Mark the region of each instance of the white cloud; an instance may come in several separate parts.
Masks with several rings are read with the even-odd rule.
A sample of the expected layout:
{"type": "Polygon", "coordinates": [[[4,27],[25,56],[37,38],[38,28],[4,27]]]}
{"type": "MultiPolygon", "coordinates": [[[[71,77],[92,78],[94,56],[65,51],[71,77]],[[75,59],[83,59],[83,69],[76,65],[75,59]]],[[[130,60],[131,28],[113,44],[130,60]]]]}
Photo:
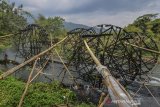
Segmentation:
{"type": "Polygon", "coordinates": [[[123,12],[115,14],[107,14],[107,12],[98,12],[97,10],[97,12],[82,14],[73,14],[65,17],[66,21],[69,21],[77,23],[86,24],[91,25],[89,26],[94,26],[100,24],[111,24],[123,27],[131,23],[137,18],[142,15],[150,13],[158,13],[158,11],[150,10],[141,10],[143,11],[133,12],[123,12]]]}
{"type": "Polygon", "coordinates": [[[26,6],[28,6],[40,9],[53,9],[51,10],[47,10],[50,11],[54,11],[52,10],[56,11],[54,10],[63,11],[68,10],[80,7],[89,3],[93,1],[91,0],[10,0],[12,3],[13,1],[16,2],[21,3],[25,5],[26,6]]]}

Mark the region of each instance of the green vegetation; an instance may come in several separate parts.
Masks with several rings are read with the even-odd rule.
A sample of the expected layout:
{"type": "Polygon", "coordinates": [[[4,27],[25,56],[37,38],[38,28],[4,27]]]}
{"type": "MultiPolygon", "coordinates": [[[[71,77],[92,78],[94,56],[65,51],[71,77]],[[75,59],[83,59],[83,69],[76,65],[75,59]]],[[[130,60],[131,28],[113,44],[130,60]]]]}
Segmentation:
{"type": "MultiPolygon", "coordinates": [[[[56,81],[54,81],[54,82],[50,84],[48,83],[35,83],[31,84],[27,93],[24,100],[23,107],[51,107],[55,105],[66,104],[74,105],[74,107],[94,107],[94,105],[90,104],[89,105],[84,103],[80,104],[76,101],[76,98],[75,93],[66,88],[64,88],[56,81]]],[[[16,79],[13,77],[9,77],[4,80],[1,80],[0,83],[0,107],[15,107],[17,106],[19,102],[25,86],[25,83],[16,79]]]]}
{"type": "Polygon", "coordinates": [[[5,38],[1,38],[0,41],[0,54],[2,51],[3,50],[7,48],[11,47],[11,41],[8,40],[8,37],[7,39],[5,38]]]}
{"type": "MultiPolygon", "coordinates": [[[[27,17],[29,16],[33,16],[30,13],[23,10],[23,5],[15,6],[15,3],[10,3],[6,0],[0,0],[0,36],[4,36],[4,35],[16,33],[17,31],[21,29],[25,26],[27,25],[27,17]]],[[[0,40],[0,51],[6,48],[11,45],[10,38],[4,38],[0,40]]]]}
{"type": "Polygon", "coordinates": [[[15,5],[14,1],[13,3],[10,3],[6,0],[0,0],[0,20],[1,18],[0,23],[0,36],[7,34],[15,33],[19,30],[27,25],[27,18],[28,16],[32,17],[32,15],[28,12],[23,10],[23,5],[15,6],[15,5]]]}
{"type": "Polygon", "coordinates": [[[160,44],[159,40],[160,42],[160,18],[158,18],[158,14],[146,14],[144,15],[139,17],[131,24],[130,24],[126,27],[124,28],[129,32],[138,32],[146,34],[152,37],[158,44],[159,46],[160,44]]]}
{"type": "Polygon", "coordinates": [[[52,36],[57,38],[64,37],[66,35],[66,31],[64,27],[63,23],[65,20],[63,18],[59,17],[51,17],[47,18],[44,16],[40,14],[39,13],[39,17],[35,20],[36,23],[45,28],[48,32],[52,34],[52,36]]]}
{"type": "MultiPolygon", "coordinates": [[[[26,27],[28,23],[28,18],[32,19],[34,24],[35,23],[38,24],[43,27],[48,31],[48,33],[52,35],[52,38],[56,39],[55,42],[59,41],[58,40],[66,35],[66,30],[64,28],[64,24],[63,26],[64,19],[60,17],[51,17],[47,18],[44,16],[40,14],[39,13],[39,17],[36,19],[34,18],[32,14],[24,10],[23,9],[23,5],[15,6],[17,5],[13,2],[14,3],[10,3],[6,0],[0,0],[0,36],[4,36],[5,35],[17,33],[20,30],[26,27]]],[[[11,45],[10,38],[6,38],[2,40],[1,38],[0,42],[0,51],[6,48],[11,45]]]]}

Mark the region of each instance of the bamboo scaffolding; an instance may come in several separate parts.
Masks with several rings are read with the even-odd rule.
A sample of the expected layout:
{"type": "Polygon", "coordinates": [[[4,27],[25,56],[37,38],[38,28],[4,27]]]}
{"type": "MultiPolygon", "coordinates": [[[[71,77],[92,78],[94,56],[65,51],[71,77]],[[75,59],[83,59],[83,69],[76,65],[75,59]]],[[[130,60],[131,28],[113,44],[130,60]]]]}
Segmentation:
{"type": "Polygon", "coordinates": [[[107,84],[105,84],[108,89],[109,94],[112,100],[115,101],[113,100],[117,101],[117,100],[121,102],[117,103],[118,106],[121,107],[137,107],[134,102],[132,98],[122,85],[113,77],[112,76],[107,68],[103,66],[93,53],[89,47],[86,41],[84,39],[84,43],[89,53],[97,66],[97,69],[99,72],[103,77],[106,83],[107,84]],[[121,103],[122,100],[123,103],[121,103]]]}

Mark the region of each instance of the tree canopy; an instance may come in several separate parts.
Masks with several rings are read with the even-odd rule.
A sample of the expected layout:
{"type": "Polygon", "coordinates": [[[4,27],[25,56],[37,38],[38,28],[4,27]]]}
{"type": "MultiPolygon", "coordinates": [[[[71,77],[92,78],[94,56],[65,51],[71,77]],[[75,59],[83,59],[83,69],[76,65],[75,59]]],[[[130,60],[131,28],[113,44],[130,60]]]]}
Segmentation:
{"type": "Polygon", "coordinates": [[[41,14],[39,14],[39,15],[35,22],[41,26],[43,26],[48,32],[52,33],[54,37],[59,37],[65,35],[66,31],[65,31],[63,23],[65,20],[62,18],[58,16],[54,17],[49,17],[47,18],[41,14]]]}
{"type": "Polygon", "coordinates": [[[160,18],[158,18],[158,14],[146,14],[144,15],[143,15],[139,17],[131,24],[130,24],[126,27],[124,28],[129,32],[138,32],[146,34],[151,36],[157,41],[159,41],[160,39],[160,18]]]}
{"type": "Polygon", "coordinates": [[[2,35],[10,33],[14,33],[18,31],[18,30],[23,28],[23,27],[27,25],[27,17],[31,17],[33,18],[32,14],[31,16],[31,13],[28,12],[23,10],[23,5],[16,6],[15,2],[11,3],[10,3],[6,0],[0,0],[0,29],[1,29],[0,31],[0,35],[2,35]]]}

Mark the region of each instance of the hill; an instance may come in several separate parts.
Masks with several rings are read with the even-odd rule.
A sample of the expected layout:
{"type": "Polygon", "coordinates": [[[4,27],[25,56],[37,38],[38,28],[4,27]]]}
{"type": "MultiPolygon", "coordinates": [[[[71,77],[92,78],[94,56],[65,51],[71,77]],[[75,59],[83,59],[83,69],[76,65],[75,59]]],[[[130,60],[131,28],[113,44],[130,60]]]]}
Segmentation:
{"type": "Polygon", "coordinates": [[[65,22],[63,23],[66,30],[68,31],[72,30],[76,28],[88,28],[90,27],[82,24],[78,24],[70,22],[65,22]]]}

